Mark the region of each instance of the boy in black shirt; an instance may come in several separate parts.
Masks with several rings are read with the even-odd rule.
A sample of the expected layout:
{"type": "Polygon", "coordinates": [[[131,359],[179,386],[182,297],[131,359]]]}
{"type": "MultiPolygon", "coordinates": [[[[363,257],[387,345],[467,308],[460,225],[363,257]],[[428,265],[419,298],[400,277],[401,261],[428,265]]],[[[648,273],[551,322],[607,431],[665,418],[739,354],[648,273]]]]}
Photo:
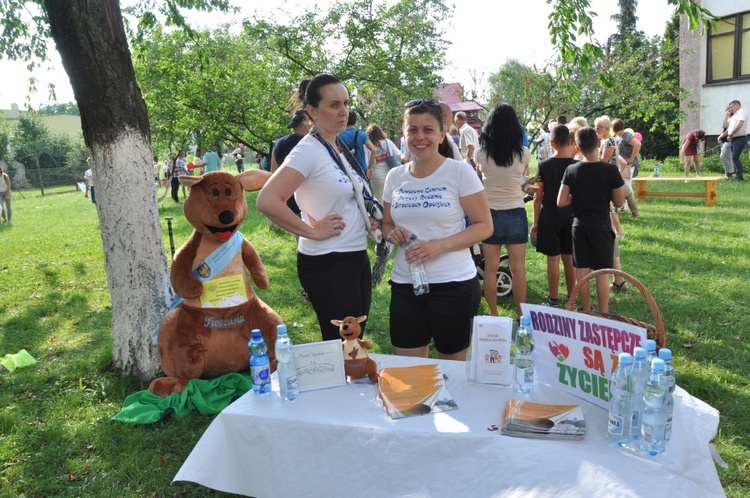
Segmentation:
{"type": "Polygon", "coordinates": [[[537,236],[536,251],[547,256],[547,275],[549,294],[544,306],[559,307],[559,283],[560,273],[559,264],[562,257],[567,290],[570,295],[576,284],[576,270],[573,264],[572,227],[573,217],[571,207],[557,208],[557,198],[563,175],[568,166],[574,163],[575,145],[566,126],[555,126],[550,132],[550,144],[554,155],[539,164],[537,173],[538,179],[536,183],[537,189],[534,196],[533,222],[530,233],[537,236]]]}
{"type": "MultiPolygon", "coordinates": [[[[573,258],[579,280],[594,270],[612,267],[615,235],[612,229],[609,205],[611,201],[618,207],[624,204],[623,180],[616,166],[598,160],[599,139],[594,128],[586,127],[578,130],[575,137],[577,150],[584,156],[585,160],[569,166],[564,173],[557,199],[558,207],[572,206],[573,215],[573,258]]],[[[609,275],[597,276],[596,283],[599,311],[608,312],[609,290],[609,275]]],[[[587,286],[579,292],[583,311],[591,311],[590,292],[587,286]]]]}

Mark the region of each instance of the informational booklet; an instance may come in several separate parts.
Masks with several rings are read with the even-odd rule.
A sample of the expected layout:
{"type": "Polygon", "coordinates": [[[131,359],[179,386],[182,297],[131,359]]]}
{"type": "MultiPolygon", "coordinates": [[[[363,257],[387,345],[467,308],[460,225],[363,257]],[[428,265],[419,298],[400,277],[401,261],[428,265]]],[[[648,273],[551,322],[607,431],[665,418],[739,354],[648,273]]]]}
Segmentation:
{"type": "Polygon", "coordinates": [[[512,385],[513,379],[513,366],[511,362],[511,347],[513,322],[510,317],[478,316],[473,319],[470,355],[467,359],[467,380],[480,383],[508,386],[512,385]]]}
{"type": "Polygon", "coordinates": [[[559,405],[538,403],[514,399],[507,399],[501,431],[503,435],[522,437],[549,439],[576,440],[584,439],[585,431],[585,423],[580,405],[559,405]]]}
{"type": "Polygon", "coordinates": [[[413,416],[446,411],[459,408],[445,386],[445,379],[438,364],[427,364],[406,367],[396,367],[386,368],[380,371],[378,380],[379,394],[387,411],[393,419],[398,419],[413,416]]]}

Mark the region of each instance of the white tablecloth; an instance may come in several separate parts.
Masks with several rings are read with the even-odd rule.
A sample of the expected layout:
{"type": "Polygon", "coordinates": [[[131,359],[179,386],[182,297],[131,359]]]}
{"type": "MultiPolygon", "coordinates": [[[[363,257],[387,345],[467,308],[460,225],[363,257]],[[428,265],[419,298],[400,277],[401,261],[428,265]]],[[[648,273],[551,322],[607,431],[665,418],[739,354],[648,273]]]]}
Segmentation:
{"type": "Polygon", "coordinates": [[[533,496],[649,496],[725,496],[709,451],[709,441],[717,434],[718,411],[679,388],[675,392],[673,435],[665,455],[650,457],[607,445],[607,412],[570,395],[539,386],[527,399],[544,402],[582,404],[588,431],[583,441],[535,440],[509,437],[487,430],[491,425],[500,425],[506,399],[519,396],[513,390],[465,382],[464,362],[427,360],[381,355],[371,355],[384,367],[437,361],[449,378],[446,385],[460,409],[393,421],[378,403],[376,384],[351,384],[338,388],[306,392],[293,402],[281,402],[274,375],[274,392],[264,397],[250,392],[222,411],[208,428],[175,477],[175,481],[192,481],[218,490],[258,497],[350,497],[443,496],[448,497],[533,496]]]}

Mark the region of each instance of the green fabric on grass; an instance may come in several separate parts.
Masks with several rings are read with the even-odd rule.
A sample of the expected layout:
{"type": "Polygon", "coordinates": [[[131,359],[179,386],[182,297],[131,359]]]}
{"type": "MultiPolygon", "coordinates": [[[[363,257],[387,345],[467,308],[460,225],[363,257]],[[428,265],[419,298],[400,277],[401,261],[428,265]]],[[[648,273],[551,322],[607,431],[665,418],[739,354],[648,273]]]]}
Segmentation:
{"type": "Polygon", "coordinates": [[[136,424],[147,424],[157,422],[172,414],[177,418],[183,417],[195,410],[204,415],[218,413],[226,407],[235,399],[243,395],[252,388],[252,380],[249,372],[243,373],[232,373],[213,379],[194,379],[189,382],[181,394],[174,393],[165,398],[156,395],[148,390],[140,391],[129,396],[125,399],[122,410],[111,419],[117,421],[136,424]]]}
{"type": "Polygon", "coordinates": [[[37,362],[24,348],[15,354],[7,354],[0,360],[0,364],[12,373],[15,369],[29,366],[37,362]]]}

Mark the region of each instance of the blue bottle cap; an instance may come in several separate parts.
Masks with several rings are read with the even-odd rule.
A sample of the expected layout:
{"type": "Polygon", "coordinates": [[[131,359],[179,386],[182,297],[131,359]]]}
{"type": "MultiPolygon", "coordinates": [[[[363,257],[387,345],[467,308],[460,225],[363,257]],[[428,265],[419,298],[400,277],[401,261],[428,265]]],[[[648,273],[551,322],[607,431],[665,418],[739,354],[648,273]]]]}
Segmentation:
{"type": "Polygon", "coordinates": [[[651,339],[648,339],[646,342],[646,346],[648,351],[651,352],[655,352],[656,350],[656,341],[651,339]]]}
{"type": "Polygon", "coordinates": [[[520,324],[524,326],[527,326],[531,324],[531,321],[529,316],[527,315],[522,315],[520,319],[520,324]]]}
{"type": "Polygon", "coordinates": [[[666,348],[663,348],[659,350],[658,357],[663,360],[668,361],[672,359],[672,353],[670,349],[666,348]]]}
{"type": "Polygon", "coordinates": [[[253,338],[259,338],[261,337],[261,333],[260,329],[252,329],[251,333],[253,338]]]}
{"type": "Polygon", "coordinates": [[[287,331],[287,326],[284,324],[280,324],[278,325],[277,326],[277,333],[280,334],[287,334],[288,330],[287,331]]]}
{"type": "Polygon", "coordinates": [[[665,364],[664,360],[658,358],[654,358],[656,359],[652,360],[651,365],[652,372],[657,373],[661,372],[662,374],[665,370],[665,364]]]}
{"type": "Polygon", "coordinates": [[[624,366],[631,365],[633,362],[633,356],[628,353],[620,353],[619,356],[619,364],[622,365],[626,365],[624,366]]]}
{"type": "Polygon", "coordinates": [[[634,356],[636,360],[641,360],[646,358],[647,356],[647,352],[645,348],[641,347],[635,347],[634,350],[634,356]]]}

